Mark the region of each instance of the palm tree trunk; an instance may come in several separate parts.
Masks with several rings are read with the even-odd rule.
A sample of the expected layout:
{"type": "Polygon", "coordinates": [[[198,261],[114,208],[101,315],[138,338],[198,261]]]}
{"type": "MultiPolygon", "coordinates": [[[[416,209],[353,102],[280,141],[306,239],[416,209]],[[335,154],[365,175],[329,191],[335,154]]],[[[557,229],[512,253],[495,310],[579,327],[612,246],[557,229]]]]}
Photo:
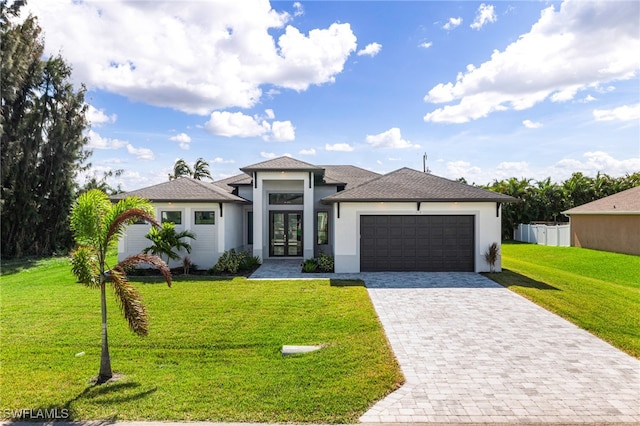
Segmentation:
{"type": "Polygon", "coordinates": [[[106,287],[106,286],[103,276],[101,278],[100,288],[101,290],[101,305],[102,327],[102,345],[100,369],[97,381],[97,384],[104,383],[113,377],[111,366],[109,350],[108,346],[107,325],[106,287]]]}

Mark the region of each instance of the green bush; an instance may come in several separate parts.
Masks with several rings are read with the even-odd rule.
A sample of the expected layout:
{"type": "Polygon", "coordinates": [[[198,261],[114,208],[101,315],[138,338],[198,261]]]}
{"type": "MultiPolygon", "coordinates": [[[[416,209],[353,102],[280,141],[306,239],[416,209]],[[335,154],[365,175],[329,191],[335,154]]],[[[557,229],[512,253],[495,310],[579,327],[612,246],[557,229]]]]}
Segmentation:
{"type": "Polygon", "coordinates": [[[317,259],[318,269],[323,272],[333,272],[334,270],[334,257],[331,255],[326,254],[322,252],[321,252],[317,259]]]}
{"type": "Polygon", "coordinates": [[[211,273],[216,274],[226,273],[235,274],[241,271],[245,271],[253,269],[260,265],[260,260],[257,256],[253,256],[247,251],[236,252],[234,248],[223,253],[218,260],[218,262],[210,270],[211,273]]]}
{"type": "Polygon", "coordinates": [[[312,258],[304,260],[302,266],[302,272],[307,273],[311,273],[315,272],[318,268],[318,264],[317,259],[313,258],[312,258]]]}
{"type": "Polygon", "coordinates": [[[251,256],[249,252],[245,250],[245,255],[241,261],[240,266],[240,270],[242,271],[246,271],[255,269],[260,266],[261,262],[259,257],[257,256],[251,256]]]}
{"type": "Polygon", "coordinates": [[[321,252],[319,256],[315,258],[306,259],[302,265],[302,272],[308,273],[319,272],[334,272],[334,257],[321,252]]]}

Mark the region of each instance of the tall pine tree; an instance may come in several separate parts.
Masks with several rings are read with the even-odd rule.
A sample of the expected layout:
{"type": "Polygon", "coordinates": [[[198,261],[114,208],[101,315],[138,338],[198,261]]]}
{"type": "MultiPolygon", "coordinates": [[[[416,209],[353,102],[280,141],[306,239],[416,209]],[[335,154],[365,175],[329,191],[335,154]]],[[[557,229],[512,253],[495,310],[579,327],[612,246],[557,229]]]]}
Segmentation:
{"type": "Polygon", "coordinates": [[[70,81],[71,69],[60,56],[42,59],[44,43],[40,36],[40,28],[35,17],[30,16],[19,23],[17,18],[19,3],[8,6],[5,0],[0,1],[0,65],[1,113],[0,117],[1,163],[1,248],[3,257],[19,257],[27,254],[42,255],[70,248],[73,241],[69,228],[69,213],[75,197],[76,186],[74,178],[90,154],[84,147],[87,141],[83,133],[87,125],[85,117],[84,87],[76,91],[70,81]]]}

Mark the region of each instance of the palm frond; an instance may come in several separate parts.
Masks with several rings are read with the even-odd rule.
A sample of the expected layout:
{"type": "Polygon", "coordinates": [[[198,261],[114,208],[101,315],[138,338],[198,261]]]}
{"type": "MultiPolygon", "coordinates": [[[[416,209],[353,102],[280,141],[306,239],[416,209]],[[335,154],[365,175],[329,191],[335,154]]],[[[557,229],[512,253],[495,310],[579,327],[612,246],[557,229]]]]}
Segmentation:
{"type": "Polygon", "coordinates": [[[96,236],[100,235],[104,214],[111,209],[111,204],[106,194],[99,190],[95,189],[80,195],[73,206],[70,218],[70,226],[74,234],[74,237],[78,244],[83,245],[92,246],[97,246],[96,236]]]}
{"type": "Polygon", "coordinates": [[[153,215],[154,210],[152,205],[148,200],[133,196],[135,197],[127,197],[110,206],[110,209],[105,213],[104,218],[103,227],[101,235],[105,237],[104,243],[106,247],[112,242],[122,237],[126,225],[130,224],[139,219],[147,220],[157,226],[159,226],[153,215]],[[136,213],[130,214],[129,211],[135,211],[136,213]],[[120,216],[126,216],[123,218],[120,216]]]}
{"type": "Polygon", "coordinates": [[[84,284],[90,287],[98,287],[100,283],[99,278],[100,271],[99,270],[98,258],[95,252],[91,247],[85,246],[81,246],[71,253],[71,258],[72,272],[76,277],[80,283],[84,284]]]}
{"type": "Polygon", "coordinates": [[[154,216],[145,210],[140,208],[132,208],[123,212],[114,218],[107,230],[106,239],[107,246],[111,241],[119,239],[119,238],[124,230],[124,226],[131,224],[139,220],[143,220],[155,226],[160,226],[159,222],[155,218],[154,216]]]}
{"type": "Polygon", "coordinates": [[[129,328],[135,333],[145,337],[148,333],[148,316],[146,309],[142,303],[141,297],[138,291],[127,280],[125,274],[121,271],[112,269],[109,274],[109,277],[115,292],[122,312],[129,325],[129,328]]]}
{"type": "Polygon", "coordinates": [[[148,264],[159,270],[163,276],[169,287],[171,287],[172,279],[171,272],[167,264],[159,257],[155,255],[145,254],[142,253],[130,256],[118,263],[113,269],[123,275],[125,270],[132,268],[142,263],[148,264]]]}

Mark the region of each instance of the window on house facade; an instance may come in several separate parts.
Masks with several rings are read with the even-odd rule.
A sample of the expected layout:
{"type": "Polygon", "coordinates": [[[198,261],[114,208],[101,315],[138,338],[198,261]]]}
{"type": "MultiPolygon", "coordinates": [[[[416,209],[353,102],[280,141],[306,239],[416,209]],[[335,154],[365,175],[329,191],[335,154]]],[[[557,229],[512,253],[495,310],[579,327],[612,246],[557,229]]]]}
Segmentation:
{"type": "Polygon", "coordinates": [[[251,211],[247,212],[247,244],[249,245],[253,245],[253,213],[254,212],[251,211]]]}
{"type": "Polygon", "coordinates": [[[324,245],[328,244],[328,211],[318,211],[317,214],[317,245],[324,245]]]}
{"type": "Polygon", "coordinates": [[[182,212],[180,211],[161,211],[161,221],[162,223],[167,222],[171,222],[175,224],[176,225],[180,225],[182,222],[181,217],[182,219],[182,212]]]}
{"type": "Polygon", "coordinates": [[[269,204],[274,205],[303,205],[303,193],[270,193],[269,196],[269,204]]]}
{"type": "Polygon", "coordinates": [[[213,211],[195,211],[195,219],[194,223],[197,225],[203,224],[207,225],[211,225],[215,224],[215,212],[213,211]]]}

